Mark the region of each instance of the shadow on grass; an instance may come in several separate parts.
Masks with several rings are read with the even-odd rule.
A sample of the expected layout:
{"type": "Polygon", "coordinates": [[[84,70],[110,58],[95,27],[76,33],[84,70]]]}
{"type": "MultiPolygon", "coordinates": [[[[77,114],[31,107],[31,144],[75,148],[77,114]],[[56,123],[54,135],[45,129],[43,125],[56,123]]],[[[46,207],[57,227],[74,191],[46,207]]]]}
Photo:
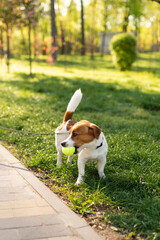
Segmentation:
{"type": "Polygon", "coordinates": [[[160,76],[160,70],[159,66],[160,62],[160,55],[157,53],[149,53],[151,54],[147,53],[148,54],[143,53],[145,54],[139,54],[137,59],[133,67],[132,68],[133,71],[138,72],[145,72],[154,73],[155,76],[160,76]]]}
{"type": "MultiPolygon", "coordinates": [[[[99,112],[103,112],[107,111],[111,113],[117,114],[121,114],[122,111],[124,115],[129,114],[133,106],[139,107],[149,111],[154,111],[156,112],[160,110],[160,95],[157,93],[145,93],[139,89],[136,88],[134,89],[125,88],[119,84],[107,82],[100,82],[87,78],[83,79],[79,77],[70,78],[64,77],[51,76],[43,74],[34,74],[33,79],[30,79],[27,74],[23,73],[16,73],[15,77],[21,80],[4,81],[0,81],[1,83],[4,82],[10,86],[15,86],[19,89],[24,91],[28,91],[41,94],[47,97],[45,100],[50,102],[55,99],[58,105],[65,108],[70,98],[75,90],[81,88],[85,98],[81,101],[85,101],[81,105],[81,110],[91,112],[95,111],[99,112]],[[129,110],[126,112],[127,108],[129,110]],[[126,110],[123,112],[122,110],[126,110]]],[[[17,99],[17,103],[19,104],[22,102],[17,99]]],[[[21,100],[24,99],[22,95],[21,100]]],[[[52,103],[55,104],[55,102],[52,103]]]]}
{"type": "MultiPolygon", "coordinates": [[[[8,103],[14,99],[14,104],[24,107],[32,105],[34,111],[34,104],[39,105],[38,111],[41,107],[46,109],[46,115],[42,116],[45,120],[51,116],[51,111],[58,112],[63,116],[67,104],[75,89],[82,88],[84,96],[76,114],[80,119],[85,118],[92,122],[104,127],[104,131],[107,131],[109,146],[109,153],[107,157],[107,162],[105,170],[107,176],[106,180],[100,181],[94,164],[86,167],[86,182],[91,192],[95,192],[99,185],[99,191],[112,200],[117,205],[121,207],[123,211],[118,211],[116,215],[112,214],[111,218],[114,223],[121,227],[129,229],[129,231],[146,232],[150,233],[159,231],[158,217],[160,217],[160,202],[158,192],[159,181],[157,175],[158,168],[155,151],[159,144],[155,142],[158,140],[159,132],[158,128],[152,120],[152,115],[157,116],[160,109],[160,95],[155,93],[145,93],[136,88],[134,89],[125,88],[119,84],[107,82],[98,82],[86,77],[84,80],[79,77],[72,78],[52,76],[41,74],[37,74],[31,79],[24,73],[16,73],[15,80],[7,81],[0,81],[0,84],[4,82],[10,86],[25,92],[25,94],[19,95],[9,92],[9,96],[3,95],[8,103]],[[33,96],[38,94],[40,98],[37,103],[33,96]],[[146,130],[146,136],[142,139],[139,137],[144,134],[146,130]],[[152,136],[148,136],[152,130],[152,136]],[[150,204],[150,211],[147,204],[150,204]],[[29,93],[34,93],[31,97],[29,93]],[[152,175],[153,171],[156,176],[152,175]],[[140,110],[140,114],[136,113],[140,110]],[[153,151],[155,155],[152,157],[153,151]]],[[[50,171],[47,161],[43,164],[47,170],[50,171]]],[[[73,167],[67,172],[72,171],[73,167]]],[[[2,95],[4,93],[0,90],[2,95]]]]}

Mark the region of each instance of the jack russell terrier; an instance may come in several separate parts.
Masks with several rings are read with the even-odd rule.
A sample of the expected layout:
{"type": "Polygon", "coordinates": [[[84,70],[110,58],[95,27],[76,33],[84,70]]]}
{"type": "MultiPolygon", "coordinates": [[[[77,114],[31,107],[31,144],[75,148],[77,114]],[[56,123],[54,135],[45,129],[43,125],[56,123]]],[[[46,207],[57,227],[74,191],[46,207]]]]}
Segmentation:
{"type": "MultiPolygon", "coordinates": [[[[57,165],[62,165],[62,147],[68,147],[75,146],[75,153],[73,154],[78,154],[78,178],[76,182],[76,186],[82,183],[85,172],[85,163],[88,161],[97,161],[98,165],[98,171],[100,178],[105,178],[104,169],[106,162],[106,156],[108,151],[108,147],[107,142],[103,133],[99,127],[94,124],[90,123],[89,121],[83,120],[76,122],[72,120],[72,116],[74,112],[78,106],[82,98],[82,94],[80,89],[74,93],[69,103],[66,111],[64,115],[63,122],[55,131],[55,143],[57,151],[57,165]]],[[[68,156],[68,162],[72,164],[72,156],[68,156]]]]}

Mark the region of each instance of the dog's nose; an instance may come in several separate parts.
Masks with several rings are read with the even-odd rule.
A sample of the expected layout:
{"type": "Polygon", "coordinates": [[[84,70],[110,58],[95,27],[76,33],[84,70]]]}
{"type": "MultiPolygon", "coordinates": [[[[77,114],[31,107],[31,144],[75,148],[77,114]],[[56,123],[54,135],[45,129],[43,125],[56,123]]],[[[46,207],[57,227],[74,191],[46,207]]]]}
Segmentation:
{"type": "Polygon", "coordinates": [[[64,148],[66,146],[66,142],[62,142],[61,144],[64,148]]]}

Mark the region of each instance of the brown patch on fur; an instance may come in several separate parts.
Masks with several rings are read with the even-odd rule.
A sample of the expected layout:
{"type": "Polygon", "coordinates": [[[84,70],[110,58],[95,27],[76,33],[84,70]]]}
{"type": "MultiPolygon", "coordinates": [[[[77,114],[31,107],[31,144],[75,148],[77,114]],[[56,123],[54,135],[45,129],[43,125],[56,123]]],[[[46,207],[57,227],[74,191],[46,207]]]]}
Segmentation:
{"type": "Polygon", "coordinates": [[[67,131],[69,131],[73,126],[73,125],[77,122],[72,120],[70,121],[69,121],[66,127],[67,131]]]}
{"type": "Polygon", "coordinates": [[[91,124],[90,128],[93,129],[94,135],[96,139],[98,139],[101,132],[101,130],[97,125],[91,124]]]}
{"type": "Polygon", "coordinates": [[[98,139],[99,136],[101,132],[101,130],[98,126],[91,124],[89,121],[83,120],[79,122],[71,129],[70,135],[71,133],[71,137],[74,142],[75,146],[77,146],[79,147],[83,145],[91,142],[96,138],[98,139]]]}
{"type": "Polygon", "coordinates": [[[72,126],[77,122],[73,121],[70,119],[72,119],[73,112],[65,112],[63,120],[63,122],[57,129],[59,132],[62,128],[63,130],[63,128],[68,120],[70,120],[71,120],[68,124],[67,123],[66,129],[69,131],[72,126]]]}
{"type": "Polygon", "coordinates": [[[72,119],[73,112],[67,112],[69,111],[65,112],[63,120],[63,122],[65,122],[72,119]]]}

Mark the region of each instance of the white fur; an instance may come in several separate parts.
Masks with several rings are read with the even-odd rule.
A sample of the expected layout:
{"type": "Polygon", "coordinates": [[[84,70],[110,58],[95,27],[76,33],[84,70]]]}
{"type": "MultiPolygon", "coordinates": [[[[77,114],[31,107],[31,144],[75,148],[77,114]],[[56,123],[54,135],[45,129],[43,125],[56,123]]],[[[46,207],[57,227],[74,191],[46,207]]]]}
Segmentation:
{"type": "MultiPolygon", "coordinates": [[[[76,182],[76,185],[82,184],[85,173],[85,163],[88,161],[97,161],[99,177],[101,178],[105,178],[104,169],[106,162],[106,157],[108,150],[108,145],[104,135],[102,131],[98,139],[95,139],[91,142],[87,144],[82,145],[78,150],[79,154],[78,155],[78,178],[76,182]],[[96,147],[100,145],[102,143],[103,145],[99,148],[97,149],[96,147]]],[[[66,146],[74,146],[74,143],[70,135],[69,136],[66,140],[66,146]]]]}
{"type": "Polygon", "coordinates": [[[69,103],[68,102],[67,111],[70,112],[74,112],[78,106],[81,101],[82,97],[82,94],[81,89],[80,89],[76,91],[72,97],[69,103]]]}
{"type": "Polygon", "coordinates": [[[68,120],[65,124],[62,129],[58,130],[58,128],[56,128],[55,133],[56,134],[68,133],[67,128],[66,129],[68,122],[71,120],[68,120]]]}
{"type": "MultiPolygon", "coordinates": [[[[69,134],[67,133],[55,133],[55,143],[57,151],[57,165],[62,165],[62,154],[63,156],[61,143],[62,142],[67,138],[69,134]]],[[[68,162],[72,161],[70,160],[72,159],[68,158],[68,162]]]]}
{"type": "MultiPolygon", "coordinates": [[[[78,148],[78,177],[76,183],[76,185],[82,184],[85,172],[85,163],[88,161],[97,161],[98,167],[98,171],[99,175],[101,178],[105,178],[104,169],[106,161],[106,156],[108,151],[108,147],[107,142],[103,133],[101,131],[101,133],[98,139],[94,139],[93,141],[78,148]],[[102,142],[104,144],[99,148],[96,147],[101,145],[102,142]]],[[[74,146],[74,142],[69,134],[69,131],[67,131],[66,126],[68,122],[67,120],[67,122],[61,130],[56,129],[55,134],[55,143],[57,150],[57,165],[61,165],[62,163],[62,148],[61,143],[65,141],[68,147],[69,146],[74,146]]],[[[78,106],[82,98],[82,94],[80,89],[75,92],[70,101],[67,108],[67,111],[72,112],[74,112],[78,106]]],[[[68,162],[71,163],[72,161],[72,156],[68,156],[68,162]]]]}
{"type": "MultiPolygon", "coordinates": [[[[58,130],[58,127],[55,131],[55,143],[58,154],[57,152],[57,165],[61,165],[62,163],[62,149],[61,142],[65,140],[69,135],[69,131],[67,131],[66,127],[69,121],[70,121],[69,119],[61,130],[58,130]]],[[[79,104],[82,98],[82,94],[81,89],[77,90],[76,90],[71,99],[69,103],[68,102],[67,110],[65,111],[73,112],[75,111],[79,104]]],[[[71,163],[72,161],[72,156],[69,156],[68,158],[68,162],[71,163]]]]}

